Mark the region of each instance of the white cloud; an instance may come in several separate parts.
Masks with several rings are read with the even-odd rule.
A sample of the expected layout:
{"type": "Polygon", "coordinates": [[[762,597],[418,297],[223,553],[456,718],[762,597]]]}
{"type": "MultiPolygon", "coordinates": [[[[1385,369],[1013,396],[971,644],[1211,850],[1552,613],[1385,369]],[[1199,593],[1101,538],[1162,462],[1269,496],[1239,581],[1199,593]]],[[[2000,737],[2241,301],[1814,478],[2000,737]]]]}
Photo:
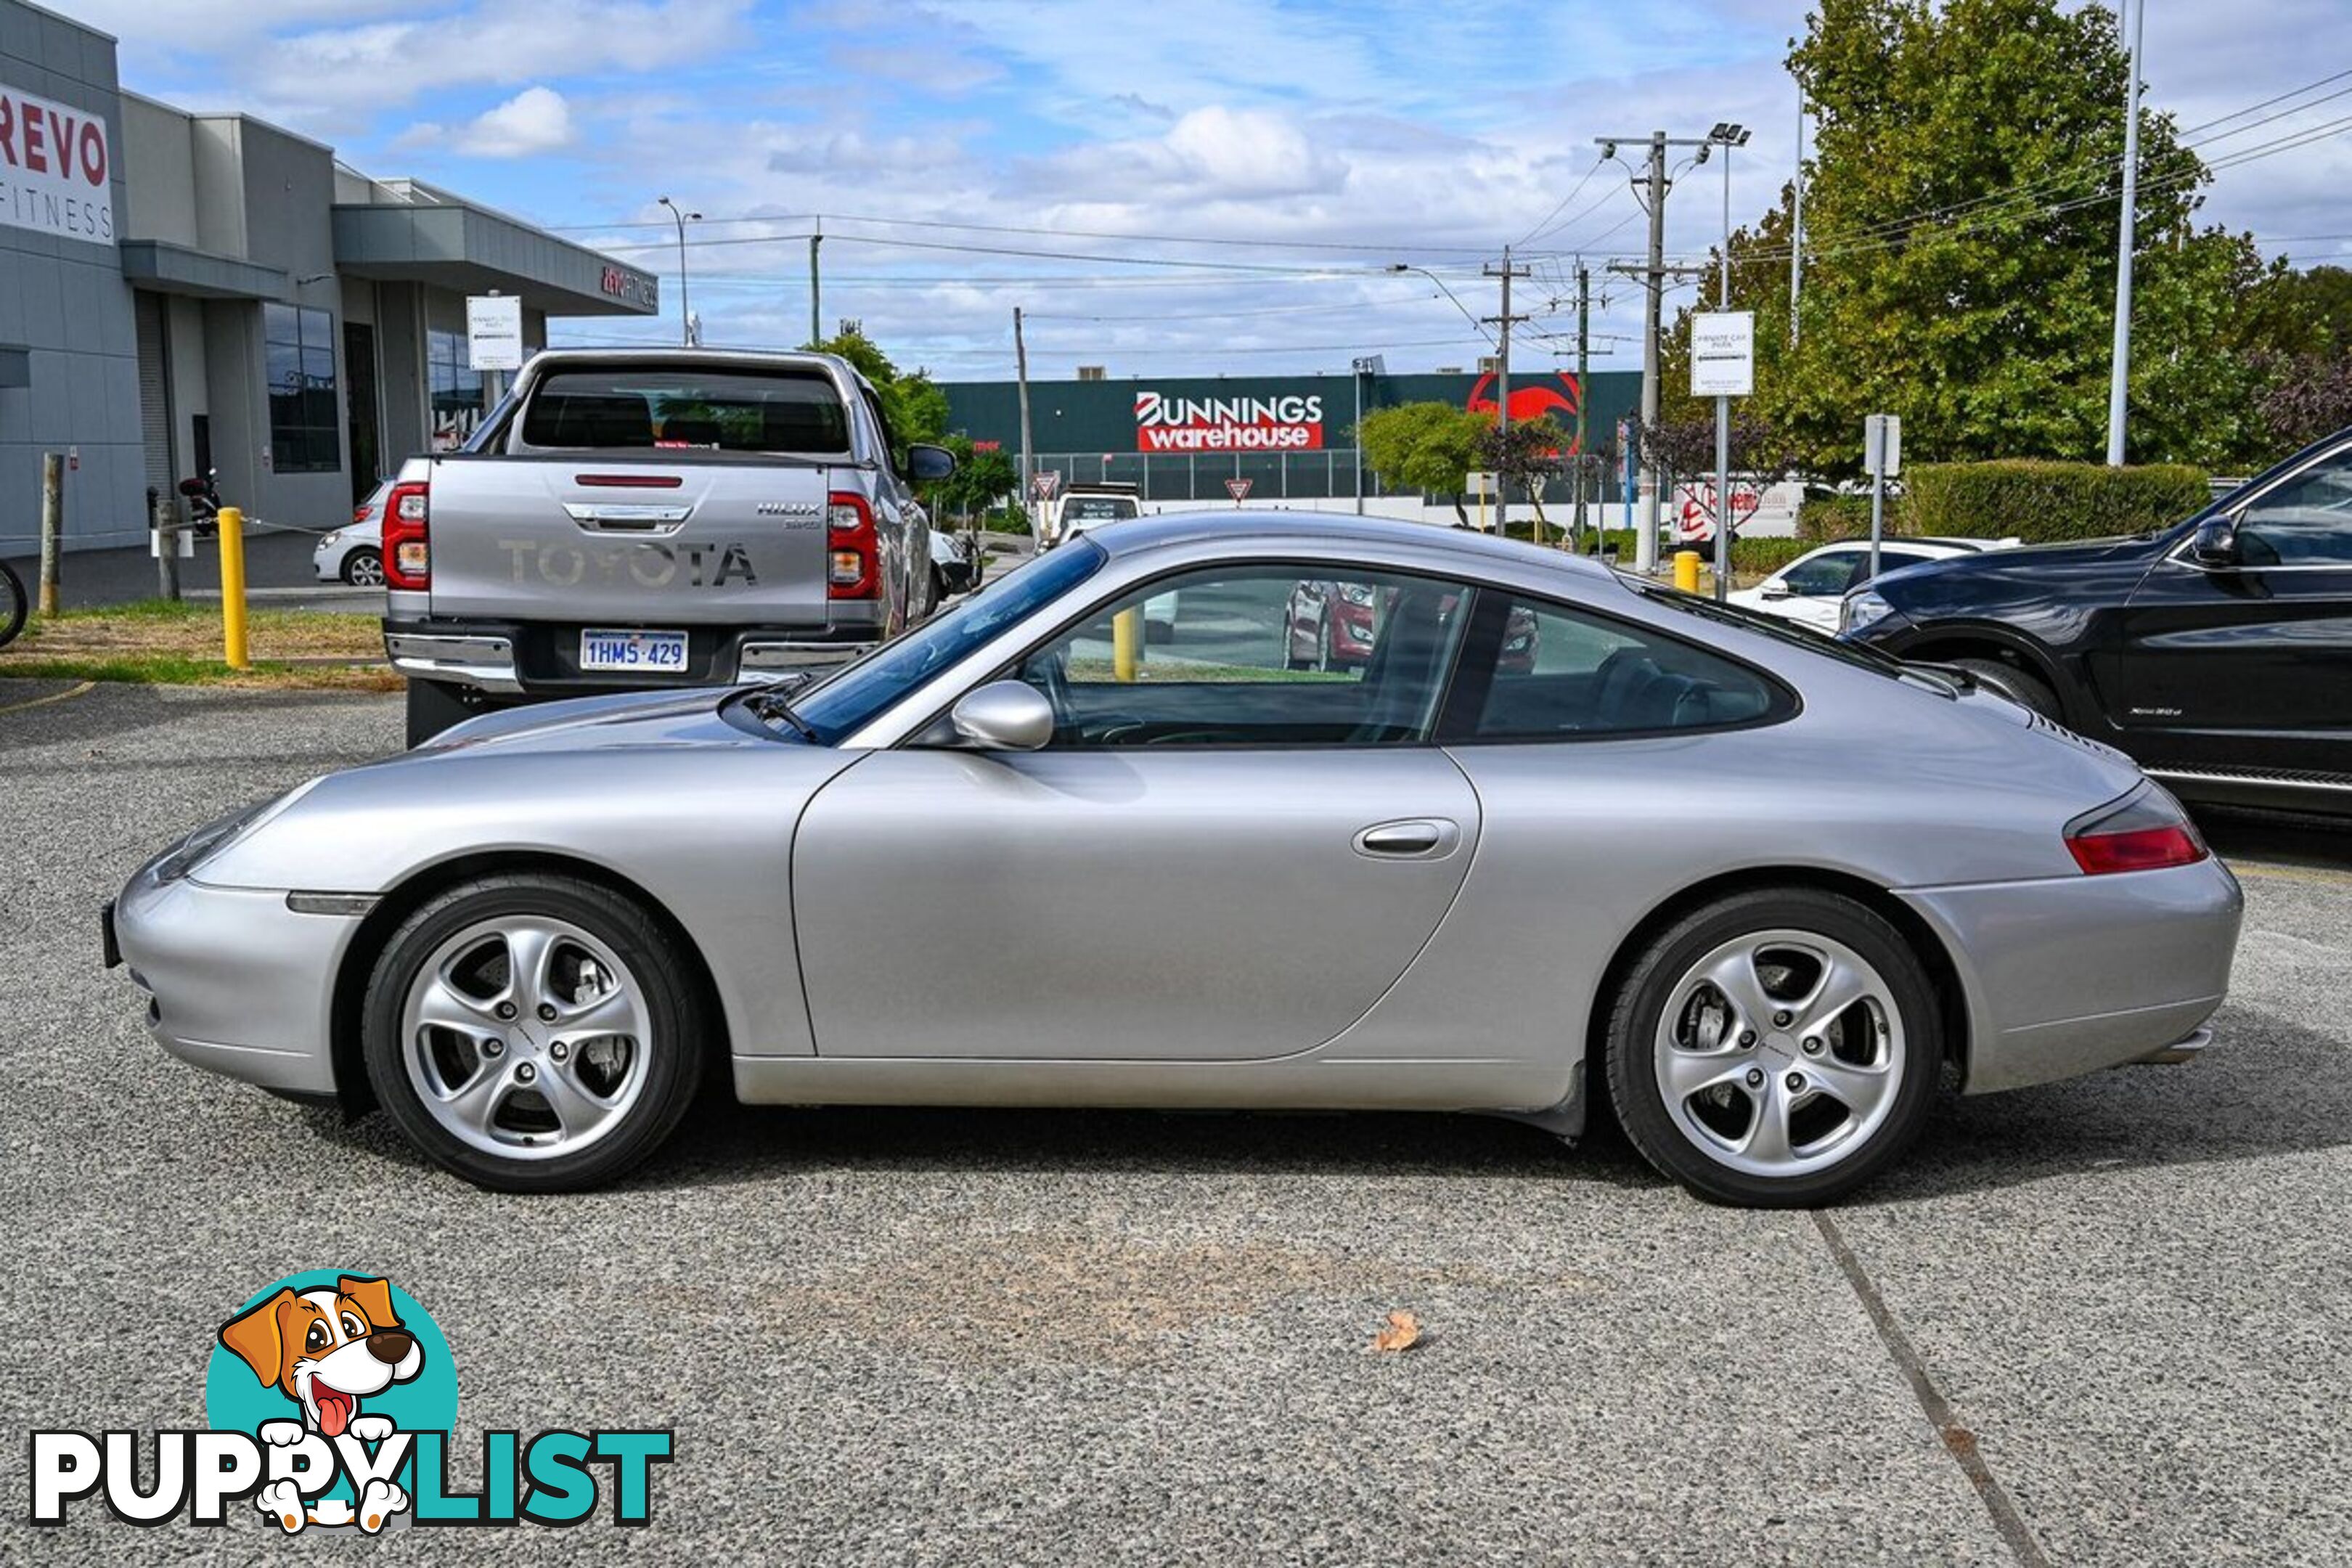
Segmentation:
{"type": "Polygon", "coordinates": [[[534,86],[454,129],[435,121],[417,122],[393,139],[393,146],[406,149],[439,149],[459,156],[521,159],[563,150],[575,141],[571,105],[562,93],[543,86],[534,86]]]}

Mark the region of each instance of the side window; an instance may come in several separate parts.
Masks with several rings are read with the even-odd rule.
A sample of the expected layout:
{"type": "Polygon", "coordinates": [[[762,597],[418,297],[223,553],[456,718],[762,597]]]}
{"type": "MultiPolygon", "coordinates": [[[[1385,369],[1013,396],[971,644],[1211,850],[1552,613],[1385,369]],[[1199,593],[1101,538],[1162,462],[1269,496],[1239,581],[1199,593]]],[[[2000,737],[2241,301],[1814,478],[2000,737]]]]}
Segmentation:
{"type": "Polygon", "coordinates": [[[1512,598],[1501,608],[1490,602],[1481,617],[1479,648],[1495,647],[1493,668],[1465,668],[1465,688],[1475,677],[1487,681],[1468,738],[1482,741],[1544,741],[1731,726],[1772,717],[1787,709],[1788,700],[1779,689],[1741,664],[1652,630],[1539,600],[1512,598]]]}
{"type": "Polygon", "coordinates": [[[2249,506],[2242,516],[2237,531],[2240,558],[2248,566],[2315,564],[2352,565],[2352,450],[2334,455],[2249,506]]]}
{"type": "Polygon", "coordinates": [[[1047,695],[1057,713],[1054,747],[1370,745],[1415,742],[1428,737],[1473,606],[1471,589],[1424,578],[1365,571],[1339,579],[1305,577],[1296,565],[1214,568],[1162,580],[1113,603],[1025,657],[1013,672],[1047,695]]]}
{"type": "Polygon", "coordinates": [[[1781,581],[1791,595],[1808,597],[1834,597],[1843,595],[1854,579],[1858,567],[1866,566],[1866,554],[1850,550],[1830,552],[1792,565],[1782,575],[1781,581]]]}
{"type": "MultiPolygon", "coordinates": [[[[1881,548],[1879,571],[1881,574],[1902,568],[1932,561],[1938,557],[1904,551],[1881,548]]],[[[1858,585],[1871,578],[1867,552],[1858,555],[1852,585],[1858,585]]]]}
{"type": "Polygon", "coordinates": [[[903,479],[906,476],[906,451],[897,436],[877,397],[869,387],[863,390],[864,398],[883,443],[890,469],[903,479]]]}

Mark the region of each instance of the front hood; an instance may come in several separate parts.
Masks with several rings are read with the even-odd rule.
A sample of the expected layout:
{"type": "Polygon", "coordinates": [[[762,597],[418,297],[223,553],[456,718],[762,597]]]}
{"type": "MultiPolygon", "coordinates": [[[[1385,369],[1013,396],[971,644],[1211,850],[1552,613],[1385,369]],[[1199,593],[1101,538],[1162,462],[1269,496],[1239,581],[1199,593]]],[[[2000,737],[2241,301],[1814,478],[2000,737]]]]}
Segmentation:
{"type": "Polygon", "coordinates": [[[2074,601],[2102,586],[2135,584],[2166,546],[2161,538],[2117,538],[1985,551],[1905,567],[1871,580],[1863,590],[1878,594],[1897,609],[1913,615],[1972,614],[2047,603],[2060,597],[2074,601]]]}
{"type": "MultiPolygon", "coordinates": [[[[724,746],[772,743],[729,724],[720,713],[721,704],[735,688],[716,687],[588,697],[531,705],[488,713],[460,724],[435,738],[412,754],[436,754],[465,750],[507,752],[595,751],[652,747],[724,746]]],[[[787,728],[777,737],[789,743],[793,736],[787,728]]]]}

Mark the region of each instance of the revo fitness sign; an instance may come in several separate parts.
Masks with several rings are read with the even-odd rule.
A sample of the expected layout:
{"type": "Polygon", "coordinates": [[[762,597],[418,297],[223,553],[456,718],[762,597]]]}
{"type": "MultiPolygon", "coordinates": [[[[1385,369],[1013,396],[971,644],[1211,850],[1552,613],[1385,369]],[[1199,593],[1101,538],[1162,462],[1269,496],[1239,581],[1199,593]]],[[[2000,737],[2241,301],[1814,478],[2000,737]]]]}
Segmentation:
{"type": "Polygon", "coordinates": [[[1136,393],[1137,450],[1143,452],[1276,451],[1321,449],[1324,444],[1322,397],[1314,395],[1265,397],[1177,397],[1152,391],[1136,393]]]}
{"type": "Polygon", "coordinates": [[[110,186],[110,152],[104,118],[0,84],[0,224],[110,247],[116,240],[110,186]]]}

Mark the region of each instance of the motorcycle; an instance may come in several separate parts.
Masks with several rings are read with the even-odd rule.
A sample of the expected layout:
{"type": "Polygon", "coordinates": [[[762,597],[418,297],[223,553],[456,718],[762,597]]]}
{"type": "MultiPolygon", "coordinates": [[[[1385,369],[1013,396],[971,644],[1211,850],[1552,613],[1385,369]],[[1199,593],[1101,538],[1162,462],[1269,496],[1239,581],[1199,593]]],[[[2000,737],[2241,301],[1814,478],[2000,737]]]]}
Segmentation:
{"type": "Polygon", "coordinates": [[[208,469],[203,477],[185,479],[179,482],[177,489],[187,504],[192,530],[199,537],[208,537],[217,532],[217,515],[223,504],[217,488],[217,469],[208,469]]]}

